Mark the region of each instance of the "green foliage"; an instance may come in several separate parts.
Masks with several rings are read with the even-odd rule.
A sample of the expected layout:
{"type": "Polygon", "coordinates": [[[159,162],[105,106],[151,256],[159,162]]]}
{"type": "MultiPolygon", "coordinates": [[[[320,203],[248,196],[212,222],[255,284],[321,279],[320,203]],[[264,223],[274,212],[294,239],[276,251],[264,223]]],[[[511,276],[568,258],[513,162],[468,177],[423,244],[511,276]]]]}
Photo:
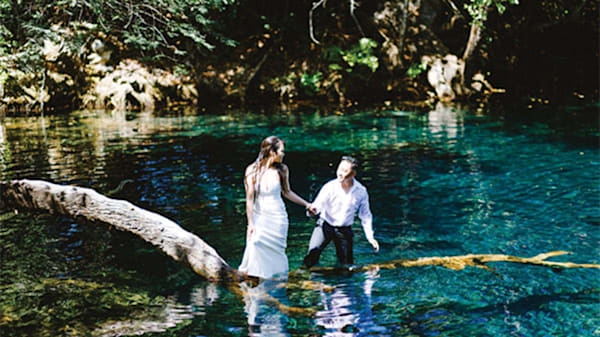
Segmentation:
{"type": "Polygon", "coordinates": [[[487,13],[489,8],[495,7],[499,14],[502,14],[506,8],[506,4],[511,5],[518,5],[519,0],[470,0],[470,3],[466,3],[464,6],[473,19],[471,24],[475,24],[482,25],[487,19],[487,13]]]}
{"type": "Polygon", "coordinates": [[[298,76],[293,71],[284,76],[272,78],[269,82],[279,93],[281,97],[292,98],[297,92],[296,85],[298,76]]]}
{"type": "Polygon", "coordinates": [[[335,71],[340,71],[344,70],[348,73],[351,73],[361,67],[367,67],[371,72],[375,72],[379,65],[379,60],[374,54],[374,50],[377,46],[377,43],[371,39],[367,38],[361,38],[358,44],[353,46],[348,50],[344,50],[337,45],[329,46],[323,50],[323,56],[329,63],[329,69],[335,71]]]}
{"type": "Polygon", "coordinates": [[[406,73],[408,77],[415,78],[427,69],[427,63],[423,61],[420,63],[415,63],[410,66],[406,73]]]}
{"type": "Polygon", "coordinates": [[[374,40],[367,38],[361,38],[358,44],[354,46],[349,50],[342,53],[342,59],[352,68],[358,65],[362,65],[366,66],[373,72],[375,72],[379,65],[377,56],[373,54],[374,50],[377,46],[377,44],[374,40]]]}
{"type": "Polygon", "coordinates": [[[18,1],[0,0],[0,56],[3,51],[13,54],[20,52],[30,53],[30,49],[39,54],[45,40],[61,41],[63,35],[57,32],[65,29],[77,32],[65,39],[63,48],[78,53],[84,43],[98,37],[109,37],[112,44],[125,44],[118,47],[124,52],[158,60],[165,58],[176,60],[188,59],[212,50],[217,42],[232,45],[232,41],[219,34],[220,27],[214,19],[220,12],[233,3],[233,0],[158,0],[150,2],[139,0],[126,1],[114,0],[99,1],[89,0],[72,1],[62,0],[24,0],[18,1]]]}
{"type": "Polygon", "coordinates": [[[1,57],[6,54],[11,45],[12,35],[8,29],[0,22],[0,57],[1,57]]]}
{"type": "Polygon", "coordinates": [[[312,96],[316,95],[320,88],[323,74],[321,72],[317,72],[313,74],[304,73],[300,78],[300,84],[304,91],[308,96],[312,96]]]}
{"type": "MultiPolygon", "coordinates": [[[[1,98],[4,94],[4,88],[9,77],[8,70],[6,67],[7,66],[3,63],[0,63],[0,96],[1,98]]],[[[2,51],[0,51],[0,57],[2,57],[2,51]]]]}
{"type": "Polygon", "coordinates": [[[375,50],[378,45],[374,40],[367,38],[361,38],[358,43],[345,50],[336,45],[329,46],[323,49],[322,55],[327,64],[328,71],[326,76],[323,80],[320,73],[315,77],[306,76],[301,79],[301,84],[308,93],[315,92],[314,88],[320,88],[328,90],[333,87],[338,93],[341,91],[339,84],[345,77],[352,77],[357,78],[362,81],[369,79],[379,66],[379,59],[375,54],[375,50]]]}

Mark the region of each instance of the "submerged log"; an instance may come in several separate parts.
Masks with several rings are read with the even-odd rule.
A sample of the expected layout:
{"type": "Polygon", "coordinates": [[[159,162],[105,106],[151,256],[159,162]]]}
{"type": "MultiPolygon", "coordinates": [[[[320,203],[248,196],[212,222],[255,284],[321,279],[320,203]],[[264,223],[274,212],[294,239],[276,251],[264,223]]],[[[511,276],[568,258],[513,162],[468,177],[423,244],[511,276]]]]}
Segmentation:
{"type": "Polygon", "coordinates": [[[117,229],[133,233],[150,243],[178,262],[190,267],[193,271],[211,281],[237,281],[243,278],[238,271],[227,264],[212,247],[197,236],[185,230],[176,223],[158,214],[143,209],[123,200],[112,199],[98,193],[92,189],[72,186],[63,186],[39,180],[17,180],[8,182],[0,182],[0,208],[8,209],[12,208],[30,211],[41,211],[68,216],[77,220],[83,220],[90,223],[112,226],[117,229]]]}
{"type": "Polygon", "coordinates": [[[573,253],[563,251],[551,251],[553,252],[543,253],[530,258],[499,254],[471,254],[459,256],[439,257],[425,257],[413,259],[400,259],[391,261],[347,268],[323,267],[310,268],[311,272],[329,273],[350,272],[363,272],[375,269],[392,269],[434,265],[443,267],[454,270],[461,270],[468,266],[482,268],[490,271],[494,271],[485,263],[496,262],[509,262],[549,267],[555,270],[565,268],[593,268],[600,269],[600,264],[578,264],[570,262],[560,262],[546,261],[546,258],[573,253]]]}

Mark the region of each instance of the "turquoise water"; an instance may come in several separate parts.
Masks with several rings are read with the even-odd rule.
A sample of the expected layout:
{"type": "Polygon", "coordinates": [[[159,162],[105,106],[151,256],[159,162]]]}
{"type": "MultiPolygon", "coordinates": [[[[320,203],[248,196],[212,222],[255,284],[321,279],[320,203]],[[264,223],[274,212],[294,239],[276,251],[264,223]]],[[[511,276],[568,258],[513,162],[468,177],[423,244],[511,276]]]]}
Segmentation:
{"type": "MultiPolygon", "coordinates": [[[[440,106],[427,113],[373,110],[339,115],[308,111],[280,114],[258,114],[226,110],[215,114],[75,112],[69,116],[37,118],[5,118],[0,125],[0,176],[1,180],[29,178],[90,187],[107,194],[124,180],[132,180],[113,195],[169,217],[210,243],[228,263],[237,268],[243,254],[245,229],[243,170],[256,156],[260,140],[275,133],[287,141],[285,162],[290,166],[292,188],[304,198],[313,198],[322,184],[332,177],[341,154],[356,155],[363,164],[358,178],[368,188],[380,252],[375,254],[364,237],[359,222],[355,223],[355,263],[366,264],[405,258],[493,253],[527,257],[560,249],[574,253],[551,260],[600,264],[600,155],[597,107],[549,108],[543,111],[491,111],[487,116],[440,106]]],[[[319,336],[594,336],[600,334],[600,271],[596,269],[554,269],[506,262],[491,263],[492,271],[471,267],[458,271],[432,266],[342,274],[311,274],[310,279],[337,287],[333,293],[314,290],[280,289],[269,283],[248,290],[246,299],[238,298],[222,286],[205,282],[132,235],[45,215],[20,214],[2,222],[2,286],[44,278],[75,279],[107,284],[155,298],[158,303],[122,317],[90,301],[81,315],[68,318],[79,330],[92,335],[125,335],[146,331],[147,336],[244,336],[248,335],[319,336]],[[286,314],[260,301],[259,292],[266,291],[289,306],[317,308],[315,318],[286,314]]],[[[292,270],[300,266],[314,223],[299,206],[287,202],[290,224],[287,252],[292,270]]],[[[38,322],[33,318],[26,329],[9,323],[0,323],[0,333],[23,334],[39,325],[62,325],[61,321],[38,322]]],[[[328,247],[319,264],[331,267],[335,262],[334,247],[328,247]]],[[[58,304],[51,301],[39,310],[49,311],[58,304]]]]}

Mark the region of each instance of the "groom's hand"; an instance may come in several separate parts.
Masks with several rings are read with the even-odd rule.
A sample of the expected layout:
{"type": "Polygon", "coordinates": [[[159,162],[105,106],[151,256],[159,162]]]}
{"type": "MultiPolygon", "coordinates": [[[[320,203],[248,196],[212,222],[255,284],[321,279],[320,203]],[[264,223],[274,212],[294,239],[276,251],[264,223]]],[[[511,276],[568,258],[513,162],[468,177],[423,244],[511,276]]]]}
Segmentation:
{"type": "Polygon", "coordinates": [[[317,209],[311,204],[308,204],[306,208],[307,211],[310,216],[316,216],[318,213],[317,209]]]}

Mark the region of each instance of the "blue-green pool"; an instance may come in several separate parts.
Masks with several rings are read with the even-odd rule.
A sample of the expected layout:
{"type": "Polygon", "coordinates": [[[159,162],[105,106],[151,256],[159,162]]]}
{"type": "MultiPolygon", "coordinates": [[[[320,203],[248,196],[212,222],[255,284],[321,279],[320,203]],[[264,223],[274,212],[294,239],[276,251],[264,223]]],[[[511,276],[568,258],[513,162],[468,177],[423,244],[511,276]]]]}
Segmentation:
{"type": "MultiPolygon", "coordinates": [[[[261,139],[274,133],[287,141],[285,162],[290,166],[292,188],[304,198],[313,198],[322,184],[332,177],[341,154],[355,155],[363,164],[358,178],[368,188],[380,253],[373,253],[357,221],[355,225],[355,263],[366,264],[405,258],[493,253],[528,257],[559,249],[574,253],[551,260],[600,264],[600,154],[597,106],[546,109],[537,111],[508,109],[481,114],[440,105],[427,113],[376,109],[339,114],[308,110],[280,113],[252,113],[243,111],[143,113],[75,112],[66,116],[5,118],[0,121],[0,179],[43,179],[58,183],[90,187],[168,216],[212,245],[226,261],[236,268],[242,259],[245,229],[243,170],[256,156],[261,139]],[[129,178],[120,191],[110,192],[129,178]]],[[[380,336],[600,336],[600,269],[570,269],[560,270],[506,262],[492,263],[493,272],[471,267],[458,271],[432,266],[342,274],[312,274],[310,279],[337,287],[334,292],[276,288],[267,283],[249,290],[251,294],[266,290],[288,306],[317,308],[315,318],[286,314],[256,299],[235,297],[226,287],[205,282],[132,235],[48,215],[35,214],[3,215],[0,227],[1,286],[4,293],[0,335],[42,334],[110,336],[143,333],[148,336],[380,336]],[[97,301],[105,292],[87,292],[64,299],[66,293],[79,294],[71,283],[40,286],[40,280],[78,280],[116,291],[125,289],[118,303],[97,301]]],[[[287,252],[292,270],[300,266],[314,223],[299,206],[287,202],[290,224],[287,252]]],[[[322,267],[336,263],[333,246],[320,258],[322,267]]]]}

